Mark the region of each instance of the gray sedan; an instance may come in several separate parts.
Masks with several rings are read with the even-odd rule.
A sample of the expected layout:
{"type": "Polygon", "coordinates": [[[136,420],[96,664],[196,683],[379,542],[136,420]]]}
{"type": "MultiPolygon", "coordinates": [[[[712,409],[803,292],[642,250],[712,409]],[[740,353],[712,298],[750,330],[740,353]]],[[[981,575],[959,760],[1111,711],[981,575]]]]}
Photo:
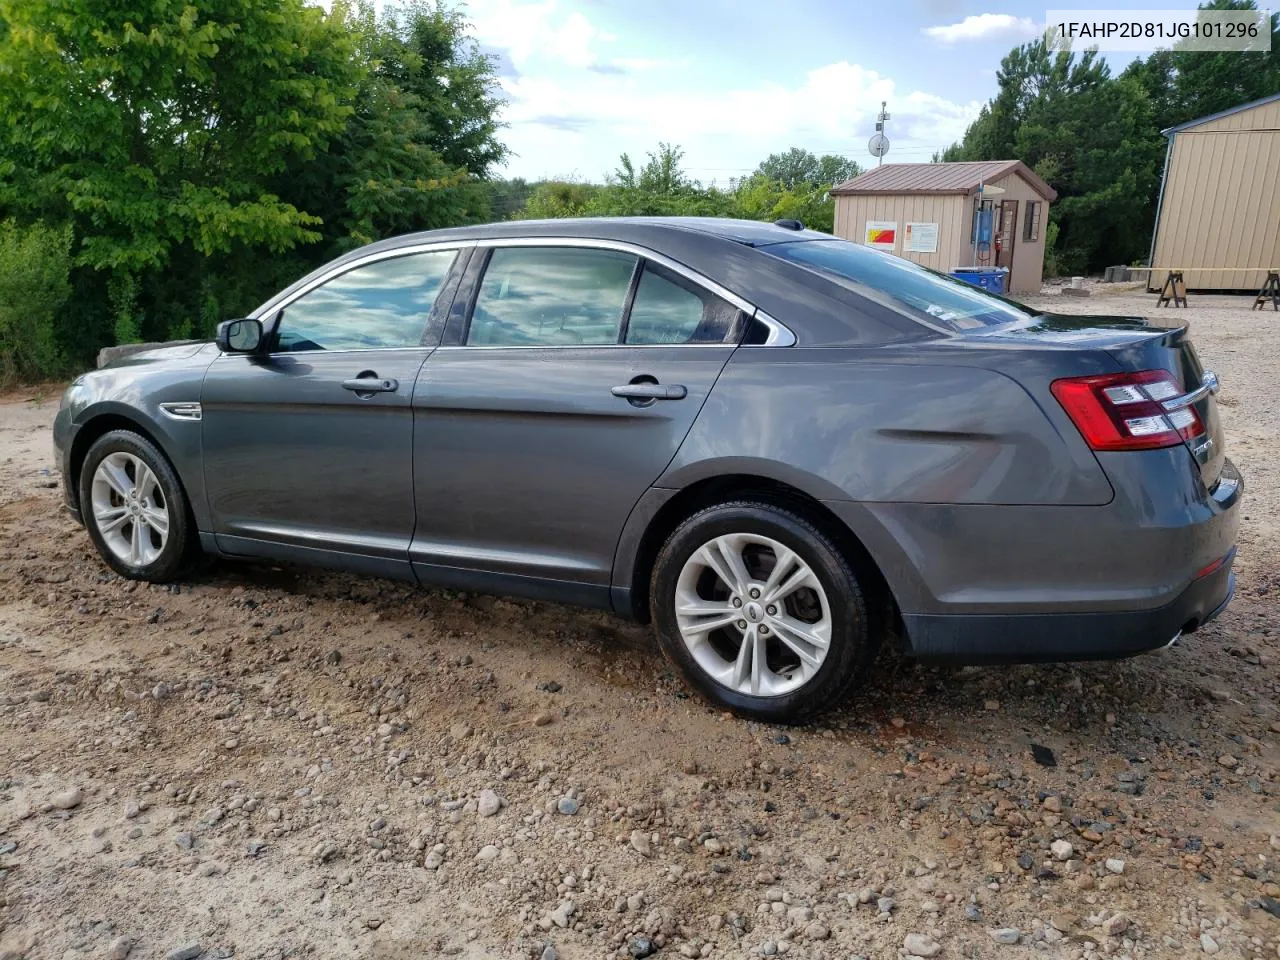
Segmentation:
{"type": "Polygon", "coordinates": [[[314,564],[356,573],[599,607],[654,624],[660,647],[690,683],[715,702],[750,716],[792,722],[832,706],[866,677],[876,649],[889,637],[914,657],[972,663],[1112,658],[1163,646],[1215,616],[1229,603],[1242,478],[1224,453],[1212,372],[1204,371],[1184,330],[1135,318],[1043,316],[905,261],[786,222],[643,218],[509,223],[396,237],[347,254],[271,298],[249,317],[220,324],[215,342],[149,351],[77,378],[65,393],[54,431],[67,500],[106,563],[122,576],[159,582],[181,577],[198,554],[314,564]]]}

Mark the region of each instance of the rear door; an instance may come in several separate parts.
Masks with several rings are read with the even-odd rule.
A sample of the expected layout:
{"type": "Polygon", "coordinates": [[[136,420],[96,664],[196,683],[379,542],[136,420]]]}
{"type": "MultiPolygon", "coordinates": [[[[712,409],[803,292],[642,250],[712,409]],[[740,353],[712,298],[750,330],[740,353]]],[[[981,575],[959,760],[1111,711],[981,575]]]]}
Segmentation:
{"type": "MultiPolygon", "coordinates": [[[[629,511],[673,458],[740,337],[744,320],[737,306],[684,275],[617,244],[546,240],[535,243],[500,243],[477,251],[483,267],[466,307],[451,318],[444,343],[425,364],[414,395],[417,523],[410,554],[422,580],[449,580],[449,568],[562,583],[566,598],[605,603],[615,549],[629,511]]],[[[519,584],[508,578],[504,587],[518,592],[519,584]]]]}

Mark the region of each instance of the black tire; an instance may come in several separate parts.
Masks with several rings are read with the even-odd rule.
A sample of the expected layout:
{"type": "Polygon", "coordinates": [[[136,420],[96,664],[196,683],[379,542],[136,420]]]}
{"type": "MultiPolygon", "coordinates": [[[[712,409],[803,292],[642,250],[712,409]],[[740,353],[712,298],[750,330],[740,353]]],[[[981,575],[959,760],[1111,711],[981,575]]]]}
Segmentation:
{"type": "MultiPolygon", "coordinates": [[[[862,591],[851,566],[833,542],[806,518],[786,508],[764,502],[739,501],[706,508],[689,517],[670,535],[655,561],[651,580],[650,608],[660,647],[688,684],[710,700],[743,716],[776,723],[802,723],[842,702],[865,677],[876,654],[879,639],[872,632],[862,591]],[[793,551],[813,572],[824,591],[830,615],[830,639],[824,659],[811,677],[796,689],[773,696],[759,696],[734,689],[713,677],[696,659],[682,637],[676,614],[677,586],[687,561],[704,545],[720,536],[743,534],[767,537],[793,551]]],[[[727,643],[735,638],[728,627],[707,634],[727,643]]],[[[772,656],[787,654],[775,638],[772,656]]]]}
{"type": "MultiPolygon", "coordinates": [[[[128,430],[119,429],[107,432],[93,443],[85,457],[79,477],[79,502],[85,527],[98,552],[107,565],[125,578],[157,583],[169,582],[182,576],[199,556],[199,545],[185,491],[168,460],[149,439],[128,430]],[[163,509],[168,515],[167,532],[163,538],[144,523],[139,527],[153,554],[134,562],[117,554],[108,544],[95,510],[93,495],[95,476],[100,464],[113,454],[127,454],[141,461],[155,477],[155,485],[147,500],[154,509],[163,509]]],[[[133,522],[128,520],[121,530],[128,529],[132,535],[133,522]]]]}

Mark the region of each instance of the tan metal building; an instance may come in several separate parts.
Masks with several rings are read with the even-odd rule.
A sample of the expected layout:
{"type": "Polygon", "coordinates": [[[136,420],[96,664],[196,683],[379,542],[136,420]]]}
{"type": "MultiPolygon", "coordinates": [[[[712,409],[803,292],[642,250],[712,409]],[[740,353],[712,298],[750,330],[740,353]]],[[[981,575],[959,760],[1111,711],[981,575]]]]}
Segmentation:
{"type": "Polygon", "coordinates": [[[1266,278],[1266,269],[1244,271],[1238,268],[1280,268],[1280,93],[1239,106],[1167,129],[1168,144],[1151,252],[1151,266],[1167,268],[1150,272],[1149,289],[1160,289],[1170,268],[1193,268],[1185,276],[1188,289],[1257,291],[1266,278]],[[1237,268],[1230,271],[1210,268],[1237,268]]]}
{"type": "Polygon", "coordinates": [[[1031,293],[1040,290],[1049,206],[1057,192],[1019,160],[975,162],[884,164],[834,187],[836,236],[867,244],[943,272],[966,266],[1004,266],[1010,270],[1009,289],[1011,293],[1031,293]],[[979,229],[980,211],[989,211],[991,226],[989,237],[979,229]]]}

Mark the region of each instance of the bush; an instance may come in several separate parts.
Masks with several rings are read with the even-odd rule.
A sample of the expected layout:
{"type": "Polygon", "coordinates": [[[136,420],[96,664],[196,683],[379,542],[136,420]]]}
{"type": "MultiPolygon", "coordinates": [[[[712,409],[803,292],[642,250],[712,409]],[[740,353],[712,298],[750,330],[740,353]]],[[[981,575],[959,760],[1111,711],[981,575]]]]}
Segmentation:
{"type": "Polygon", "coordinates": [[[56,337],[56,327],[60,314],[70,295],[71,233],[69,226],[54,228],[40,222],[27,226],[20,226],[11,220],[0,223],[0,385],[51,378],[64,372],[65,365],[56,337]]]}

